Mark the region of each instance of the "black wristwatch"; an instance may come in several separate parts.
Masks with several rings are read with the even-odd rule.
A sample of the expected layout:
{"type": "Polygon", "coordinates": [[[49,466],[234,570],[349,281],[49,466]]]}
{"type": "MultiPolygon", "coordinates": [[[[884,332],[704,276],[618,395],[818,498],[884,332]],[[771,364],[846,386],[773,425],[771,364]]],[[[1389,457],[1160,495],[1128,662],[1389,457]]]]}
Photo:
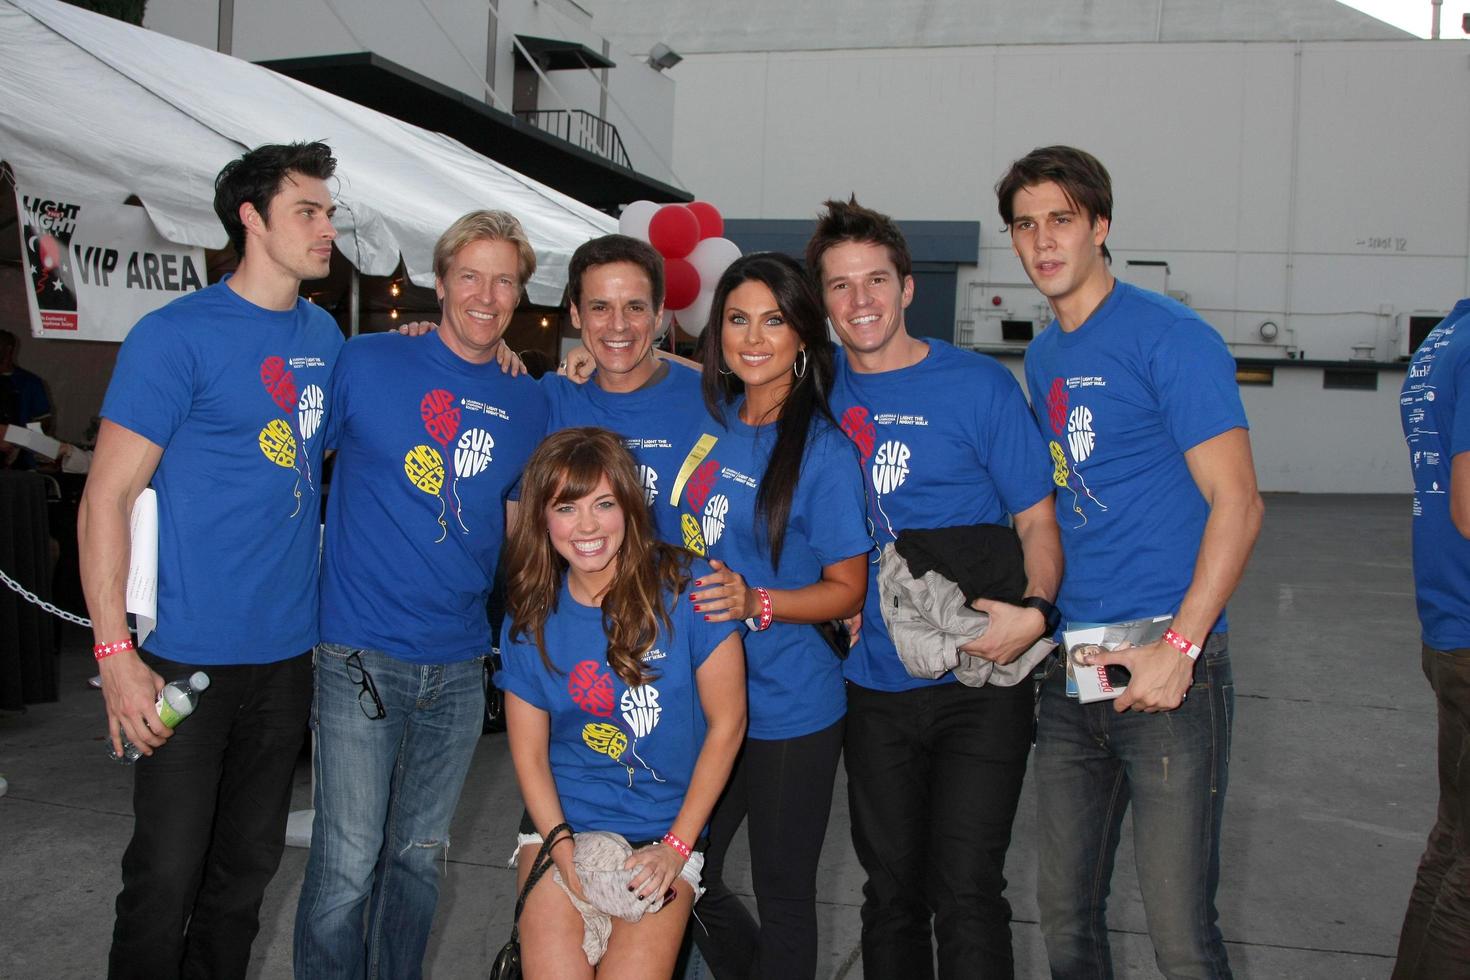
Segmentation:
{"type": "Polygon", "coordinates": [[[1043,614],[1045,621],[1044,631],[1041,637],[1049,638],[1054,635],[1060,623],[1061,613],[1052,603],[1039,596],[1029,596],[1021,600],[1019,606],[1037,609],[1043,614]]]}

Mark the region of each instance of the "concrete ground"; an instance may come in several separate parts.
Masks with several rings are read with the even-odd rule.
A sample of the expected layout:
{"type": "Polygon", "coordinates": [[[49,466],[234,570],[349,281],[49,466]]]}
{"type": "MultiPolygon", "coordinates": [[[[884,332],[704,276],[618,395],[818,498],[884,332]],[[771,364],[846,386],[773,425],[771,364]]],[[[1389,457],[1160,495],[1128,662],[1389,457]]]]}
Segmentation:
{"type": "MultiPolygon", "coordinates": [[[[1267,523],[1250,570],[1230,608],[1237,701],[1220,898],[1221,921],[1237,977],[1367,979],[1389,975],[1400,918],[1436,804],[1434,706],[1420,668],[1409,553],[1409,498],[1361,496],[1277,496],[1268,499],[1267,523]]],[[[0,716],[0,770],[11,784],[0,804],[0,977],[86,978],[103,976],[120,858],[131,829],[130,773],[104,755],[101,695],[86,687],[88,636],[78,629],[65,636],[61,702],[33,706],[25,714],[0,716]]],[[[429,976],[454,979],[481,977],[509,932],[514,880],[505,866],[521,807],[502,735],[482,738],[455,823],[437,923],[427,962],[429,976]]],[[[819,879],[822,978],[860,977],[858,946],[862,875],[849,841],[841,776],[819,879]]],[[[1019,977],[1043,977],[1046,972],[1035,899],[1034,793],[1028,784],[1009,861],[1019,977]]],[[[250,976],[289,977],[293,913],[307,854],[289,848],[266,898],[250,976]]],[[[1125,828],[1110,917],[1119,977],[1156,977],[1125,828]]],[[[744,848],[731,859],[742,892],[750,894],[744,848]]],[[[297,806],[309,806],[308,771],[303,765],[296,779],[297,806]]]]}

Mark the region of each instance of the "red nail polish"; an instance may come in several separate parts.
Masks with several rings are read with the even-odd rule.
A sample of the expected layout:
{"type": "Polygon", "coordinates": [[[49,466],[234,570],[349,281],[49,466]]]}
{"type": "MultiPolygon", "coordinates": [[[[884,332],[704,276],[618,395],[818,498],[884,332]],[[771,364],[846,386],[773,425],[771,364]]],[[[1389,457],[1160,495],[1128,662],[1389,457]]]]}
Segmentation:
{"type": "Polygon", "coordinates": [[[702,586],[702,580],[695,580],[692,584],[696,587],[702,586]]]}
{"type": "Polygon", "coordinates": [[[698,612],[702,611],[702,607],[698,605],[695,605],[694,608],[695,611],[698,612]]]}
{"type": "Polygon", "coordinates": [[[705,614],[704,619],[706,621],[710,621],[710,616],[705,614]]]}

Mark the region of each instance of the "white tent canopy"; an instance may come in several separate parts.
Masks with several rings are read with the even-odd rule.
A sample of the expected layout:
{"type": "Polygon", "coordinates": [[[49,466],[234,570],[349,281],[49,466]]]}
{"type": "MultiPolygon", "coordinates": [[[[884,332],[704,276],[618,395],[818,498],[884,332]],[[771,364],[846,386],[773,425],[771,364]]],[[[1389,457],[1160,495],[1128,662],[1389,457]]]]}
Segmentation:
{"type": "Polygon", "coordinates": [[[68,191],[84,198],[121,202],[136,194],[161,234],[177,243],[222,248],[227,238],[212,208],[214,178],[224,164],[254,145],[317,139],[328,142],[338,160],[338,248],[362,274],[392,275],[401,256],[414,283],[432,285],[432,245],[451,222],[470,209],[499,207],[519,217],[538,255],[538,271],[527,285],[529,300],[542,306],[560,303],[570,252],[589,238],[616,231],[616,220],[476,153],[448,137],[413,126],[238,59],[51,0],[0,0],[0,155],[23,185],[68,191]]]}

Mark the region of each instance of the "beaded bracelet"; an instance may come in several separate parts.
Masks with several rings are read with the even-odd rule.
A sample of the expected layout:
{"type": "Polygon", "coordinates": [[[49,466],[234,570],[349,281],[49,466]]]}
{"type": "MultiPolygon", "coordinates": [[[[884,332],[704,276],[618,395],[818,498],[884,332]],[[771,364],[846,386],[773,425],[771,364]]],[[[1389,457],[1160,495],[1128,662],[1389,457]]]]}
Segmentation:
{"type": "Polygon", "coordinates": [[[671,832],[664,834],[662,839],[662,843],[672,848],[686,860],[690,859],[691,853],[691,847],[671,832]]]}
{"type": "Polygon", "coordinates": [[[118,653],[135,649],[134,644],[131,638],[126,638],[115,642],[95,645],[93,649],[95,660],[99,661],[118,653]]]}
{"type": "Polygon", "coordinates": [[[1163,634],[1163,640],[1193,661],[1197,659],[1201,652],[1201,648],[1170,628],[1163,634]]]}

